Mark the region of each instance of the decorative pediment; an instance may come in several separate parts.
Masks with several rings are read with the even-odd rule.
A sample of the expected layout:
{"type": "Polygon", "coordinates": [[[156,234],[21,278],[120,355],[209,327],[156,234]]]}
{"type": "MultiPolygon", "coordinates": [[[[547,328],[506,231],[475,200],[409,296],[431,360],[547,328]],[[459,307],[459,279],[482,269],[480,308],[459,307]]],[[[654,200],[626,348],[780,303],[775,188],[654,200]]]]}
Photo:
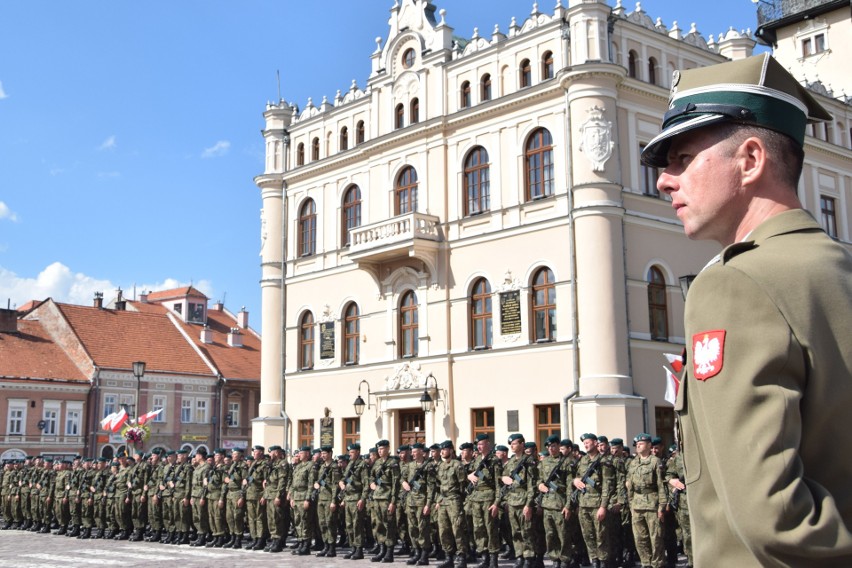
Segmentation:
{"type": "Polygon", "coordinates": [[[398,390],[421,389],[426,388],[428,377],[434,378],[431,372],[426,373],[421,368],[420,363],[416,362],[404,362],[395,366],[393,373],[386,377],[385,391],[398,390]]]}

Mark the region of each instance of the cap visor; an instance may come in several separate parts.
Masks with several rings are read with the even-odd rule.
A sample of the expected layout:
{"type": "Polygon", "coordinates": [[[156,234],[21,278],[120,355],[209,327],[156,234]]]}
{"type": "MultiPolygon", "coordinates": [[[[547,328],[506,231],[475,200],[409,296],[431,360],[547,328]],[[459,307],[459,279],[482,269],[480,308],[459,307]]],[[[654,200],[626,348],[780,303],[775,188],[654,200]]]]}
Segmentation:
{"type": "Polygon", "coordinates": [[[677,123],[666,129],[652,139],[645,147],[642,152],[640,159],[644,164],[654,167],[664,167],[668,165],[668,158],[667,153],[672,139],[678,135],[691,130],[724,121],[729,117],[719,114],[703,114],[677,123]]]}

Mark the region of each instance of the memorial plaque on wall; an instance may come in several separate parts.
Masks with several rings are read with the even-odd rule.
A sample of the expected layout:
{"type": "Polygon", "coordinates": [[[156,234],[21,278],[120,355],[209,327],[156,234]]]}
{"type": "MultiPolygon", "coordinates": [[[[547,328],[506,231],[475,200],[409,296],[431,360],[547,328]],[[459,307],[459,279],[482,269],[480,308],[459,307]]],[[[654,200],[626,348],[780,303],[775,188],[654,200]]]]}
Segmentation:
{"type": "Polygon", "coordinates": [[[521,322],[520,291],[518,290],[500,293],[501,335],[521,334],[521,322]]]}
{"type": "Polygon", "coordinates": [[[333,359],[335,355],[335,337],[334,322],[320,322],[320,359],[333,359]]]}
{"type": "Polygon", "coordinates": [[[328,425],[324,424],[325,420],[321,420],[320,431],[320,446],[329,446],[334,447],[334,431],[333,420],[328,420],[329,424],[328,425]]]}
{"type": "Polygon", "coordinates": [[[510,432],[515,432],[519,431],[519,415],[517,410],[508,410],[507,413],[507,427],[510,432]]]}

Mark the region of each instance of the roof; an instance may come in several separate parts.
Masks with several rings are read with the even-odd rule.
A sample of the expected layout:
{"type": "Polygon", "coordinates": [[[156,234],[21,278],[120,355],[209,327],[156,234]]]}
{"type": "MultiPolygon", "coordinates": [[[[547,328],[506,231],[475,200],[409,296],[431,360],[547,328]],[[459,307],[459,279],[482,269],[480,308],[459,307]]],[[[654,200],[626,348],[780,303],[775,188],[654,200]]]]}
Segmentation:
{"type": "Polygon", "coordinates": [[[192,297],[208,299],[203,293],[191,286],[148,293],[147,297],[149,302],[160,301],[178,298],[192,297]]]}
{"type": "Polygon", "coordinates": [[[160,314],[104,309],[56,303],[59,308],[97,367],[115,369],[131,369],[133,361],[146,361],[146,372],[165,372],[182,374],[213,375],[211,370],[164,313],[160,314]]]}
{"type": "Polygon", "coordinates": [[[55,343],[39,321],[18,319],[18,329],[17,333],[0,333],[0,378],[9,379],[23,379],[60,380],[88,384],[88,379],[72,361],[59,345],[55,343]]]}

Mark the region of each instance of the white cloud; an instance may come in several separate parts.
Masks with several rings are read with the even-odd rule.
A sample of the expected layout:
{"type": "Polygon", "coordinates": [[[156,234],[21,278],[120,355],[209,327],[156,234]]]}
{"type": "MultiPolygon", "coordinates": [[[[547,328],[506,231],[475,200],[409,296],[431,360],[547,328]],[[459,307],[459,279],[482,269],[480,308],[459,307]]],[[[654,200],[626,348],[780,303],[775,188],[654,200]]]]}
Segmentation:
{"type": "Polygon", "coordinates": [[[110,150],[116,148],[116,136],[111,134],[98,148],[98,150],[110,150]]]}
{"type": "Polygon", "coordinates": [[[0,81],[0,100],[2,100],[8,98],[8,96],[5,92],[4,88],[3,87],[2,81],[0,81]]]}
{"type": "MultiPolygon", "coordinates": [[[[22,277],[0,266],[0,297],[5,308],[5,303],[8,298],[13,307],[19,307],[32,300],[40,301],[50,297],[59,302],[90,306],[95,292],[103,292],[105,304],[115,299],[115,293],[119,286],[111,281],[97,278],[80,273],[74,273],[71,269],[60,262],[54,262],[48,266],[35,277],[22,277]]],[[[147,284],[135,284],[136,297],[144,291],[156,291],[183,287],[191,285],[215,301],[212,283],[208,279],[190,283],[171,278],[167,278],[159,282],[147,284]]],[[[120,285],[125,299],[134,299],[134,283],[120,285]]]]}
{"type": "Polygon", "coordinates": [[[216,142],[212,147],[206,148],[202,151],[201,157],[206,159],[207,158],[219,157],[223,156],[228,153],[231,145],[229,141],[224,140],[216,142]]]}
{"type": "Polygon", "coordinates": [[[0,201],[0,220],[7,219],[16,223],[18,220],[17,214],[10,209],[3,201],[0,201]]]}

